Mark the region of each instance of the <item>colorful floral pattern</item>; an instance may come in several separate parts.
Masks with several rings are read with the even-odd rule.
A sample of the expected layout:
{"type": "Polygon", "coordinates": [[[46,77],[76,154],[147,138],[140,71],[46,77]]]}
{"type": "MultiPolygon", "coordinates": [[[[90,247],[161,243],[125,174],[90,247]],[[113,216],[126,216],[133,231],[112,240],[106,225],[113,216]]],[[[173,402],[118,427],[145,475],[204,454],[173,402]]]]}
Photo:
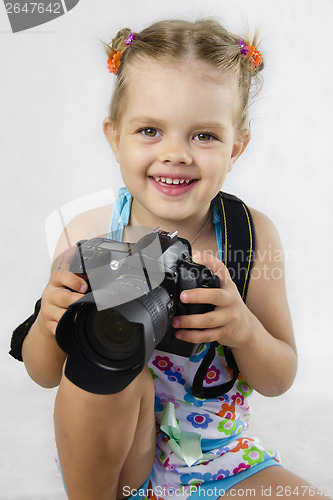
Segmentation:
{"type": "Polygon", "coordinates": [[[233,405],[238,406],[236,405],[243,406],[244,404],[244,396],[238,393],[232,395],[231,400],[233,405]]]}
{"type": "Polygon", "coordinates": [[[231,405],[227,403],[223,403],[221,407],[221,410],[216,414],[226,419],[230,419],[235,420],[236,416],[235,415],[235,405],[233,404],[231,405]]]}
{"type": "MultiPolygon", "coordinates": [[[[167,403],[172,403],[175,408],[175,414],[181,430],[198,434],[205,438],[218,440],[219,448],[212,450],[209,460],[204,456],[190,467],[178,456],[171,450],[168,443],[169,439],[164,433],[157,432],[157,447],[158,451],[156,459],[156,466],[152,473],[157,475],[154,481],[155,485],[164,483],[168,484],[170,491],[180,490],[185,498],[203,482],[218,481],[260,464],[264,461],[272,458],[279,461],[277,453],[265,450],[257,438],[242,437],[242,433],[248,426],[247,421],[251,414],[249,399],[253,390],[240,375],[233,388],[226,394],[210,399],[202,399],[194,396],[192,390],[192,382],[200,361],[210,346],[206,345],[200,353],[190,358],[184,358],[167,353],[156,352],[149,363],[156,387],[155,408],[158,426],[165,407],[167,403]]],[[[222,383],[229,379],[228,368],[224,357],[223,348],[219,348],[207,372],[204,382],[208,386],[222,383]]]]}
{"type": "Polygon", "coordinates": [[[210,481],[212,476],[210,473],[200,474],[202,473],[194,473],[196,472],[189,474],[183,474],[180,478],[182,485],[189,485],[198,486],[204,482],[210,481]]]}
{"type": "Polygon", "coordinates": [[[218,431],[219,431],[223,433],[227,436],[229,436],[232,434],[234,434],[234,432],[236,429],[236,422],[232,420],[226,419],[222,419],[218,425],[218,431]]]}
{"type": "Polygon", "coordinates": [[[244,398],[248,397],[252,394],[253,390],[243,379],[240,379],[237,384],[237,389],[244,397],[244,398]]]}
{"type": "Polygon", "coordinates": [[[245,450],[244,453],[243,457],[249,464],[250,465],[255,465],[262,462],[264,458],[265,452],[261,450],[259,450],[256,446],[252,446],[252,447],[245,450]]]}
{"type": "Polygon", "coordinates": [[[153,362],[151,363],[155,366],[160,370],[163,372],[169,371],[173,366],[173,364],[170,360],[168,356],[156,356],[153,362]]]}
{"type": "Polygon", "coordinates": [[[184,383],[185,385],[185,380],[179,372],[168,370],[169,371],[165,371],[165,375],[167,375],[169,381],[176,382],[183,385],[184,383]]]}
{"type": "Polygon", "coordinates": [[[197,399],[194,395],[193,397],[192,389],[185,388],[186,393],[183,398],[185,402],[193,405],[197,407],[202,407],[203,405],[204,399],[198,398],[197,399]]]}
{"type": "MultiPolygon", "coordinates": [[[[180,490],[186,499],[201,484],[205,482],[222,480],[259,464],[266,460],[273,459],[279,461],[278,453],[268,451],[263,448],[259,439],[242,437],[242,433],[247,427],[251,412],[249,401],[252,389],[240,375],[233,388],[226,394],[209,399],[202,399],[194,396],[192,390],[192,382],[200,361],[210,346],[206,345],[202,352],[190,358],[184,358],[167,353],[156,352],[149,364],[155,376],[154,381],[156,390],[155,409],[158,427],[167,403],[173,403],[177,420],[181,431],[199,434],[204,438],[217,440],[218,448],[211,450],[209,460],[205,456],[205,451],[203,458],[190,467],[168,446],[169,438],[163,433],[157,432],[157,450],[156,464],[152,474],[154,485],[168,484],[170,491],[180,490]]],[[[222,347],[218,351],[207,372],[204,382],[208,386],[222,383],[230,379],[222,347]]]]}
{"type": "Polygon", "coordinates": [[[192,423],[193,427],[197,428],[206,429],[208,428],[208,424],[214,421],[213,420],[208,414],[202,414],[194,412],[191,413],[191,414],[187,416],[187,420],[192,423]]]}
{"type": "Polygon", "coordinates": [[[212,476],[211,480],[214,481],[220,480],[225,478],[231,475],[229,470],[225,470],[221,469],[216,474],[212,475],[212,476]]]}
{"type": "Polygon", "coordinates": [[[251,466],[249,464],[241,463],[240,465],[233,470],[233,474],[237,474],[238,473],[246,470],[250,468],[251,466]]]}
{"type": "Polygon", "coordinates": [[[220,370],[213,365],[211,366],[210,366],[204,378],[204,381],[208,384],[210,384],[218,380],[219,380],[220,372],[220,370]]]}

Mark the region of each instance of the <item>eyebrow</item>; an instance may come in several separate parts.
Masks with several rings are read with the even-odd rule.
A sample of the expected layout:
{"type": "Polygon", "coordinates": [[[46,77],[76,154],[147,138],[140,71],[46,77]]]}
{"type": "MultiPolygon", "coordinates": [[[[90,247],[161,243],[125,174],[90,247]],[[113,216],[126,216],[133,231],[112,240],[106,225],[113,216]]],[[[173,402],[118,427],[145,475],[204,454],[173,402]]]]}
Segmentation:
{"type": "Polygon", "coordinates": [[[162,123],[162,120],[147,116],[144,116],[140,117],[136,117],[132,118],[129,122],[130,124],[134,124],[145,123],[143,124],[150,123],[158,123],[156,122],[162,123]]]}
{"type": "Polygon", "coordinates": [[[227,129],[227,126],[222,123],[223,122],[213,121],[206,121],[208,122],[203,121],[196,124],[195,123],[193,128],[198,129],[212,129],[216,130],[217,129],[223,131],[227,129]]]}
{"type": "MultiPolygon", "coordinates": [[[[207,130],[211,129],[215,130],[224,131],[228,127],[221,122],[217,121],[203,121],[201,122],[197,122],[193,124],[191,128],[200,130],[207,130]]],[[[136,117],[132,118],[129,122],[131,124],[158,124],[163,125],[163,120],[155,118],[148,116],[144,116],[140,117],[136,117]]]]}

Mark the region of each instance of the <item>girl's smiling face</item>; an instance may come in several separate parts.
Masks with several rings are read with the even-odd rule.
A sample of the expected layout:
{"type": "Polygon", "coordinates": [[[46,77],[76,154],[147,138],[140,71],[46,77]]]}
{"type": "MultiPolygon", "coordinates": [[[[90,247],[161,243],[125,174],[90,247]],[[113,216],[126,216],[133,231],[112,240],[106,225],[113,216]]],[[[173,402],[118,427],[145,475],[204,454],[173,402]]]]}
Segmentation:
{"type": "Polygon", "coordinates": [[[223,184],[227,173],[247,145],[248,135],[242,140],[234,125],[237,121],[240,102],[237,86],[237,78],[232,74],[213,69],[207,65],[191,60],[172,65],[147,59],[141,62],[137,61],[127,76],[127,84],[121,121],[116,127],[109,118],[104,121],[105,134],[119,163],[123,180],[135,200],[135,211],[140,214],[140,223],[152,227],[162,220],[166,226],[178,222],[188,222],[195,215],[206,214],[212,200],[223,184]]]}

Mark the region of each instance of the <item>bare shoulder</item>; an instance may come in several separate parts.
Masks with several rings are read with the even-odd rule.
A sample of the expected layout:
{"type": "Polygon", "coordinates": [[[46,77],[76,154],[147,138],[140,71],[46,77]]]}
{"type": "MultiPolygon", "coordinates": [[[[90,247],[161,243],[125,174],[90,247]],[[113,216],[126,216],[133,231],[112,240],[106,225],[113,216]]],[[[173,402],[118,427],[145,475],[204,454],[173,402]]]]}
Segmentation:
{"type": "Polygon", "coordinates": [[[113,204],[110,204],[83,212],[72,219],[67,225],[60,237],[56,248],[54,257],[55,259],[66,250],[70,247],[76,245],[77,241],[84,239],[89,239],[100,236],[105,237],[108,233],[109,226],[112,214],[113,204]]]}
{"type": "Polygon", "coordinates": [[[250,210],[252,215],[255,232],[255,256],[254,263],[251,275],[246,303],[249,308],[269,332],[275,337],[285,341],[295,348],[292,323],[287,298],[285,280],[284,260],[282,246],[278,231],[274,224],[267,216],[260,212],[251,208],[250,210]]]}
{"type": "Polygon", "coordinates": [[[280,237],[277,229],[271,219],[261,212],[250,207],[250,211],[252,216],[255,232],[256,252],[258,252],[268,248],[272,250],[282,248],[280,237]]]}
{"type": "Polygon", "coordinates": [[[111,220],[113,204],[109,204],[104,206],[93,209],[82,213],[74,218],[68,225],[67,230],[72,234],[77,237],[86,238],[88,239],[97,236],[107,235],[109,229],[109,225],[111,220]]]}

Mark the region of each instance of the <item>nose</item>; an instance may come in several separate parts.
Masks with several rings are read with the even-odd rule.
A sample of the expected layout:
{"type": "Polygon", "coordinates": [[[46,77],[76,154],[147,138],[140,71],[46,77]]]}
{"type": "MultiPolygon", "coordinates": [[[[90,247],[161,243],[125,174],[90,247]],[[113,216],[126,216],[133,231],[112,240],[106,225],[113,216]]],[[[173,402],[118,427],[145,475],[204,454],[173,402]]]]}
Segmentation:
{"type": "Polygon", "coordinates": [[[185,139],[178,137],[165,137],[161,144],[161,148],[159,156],[159,159],[161,163],[172,165],[190,165],[193,159],[191,153],[190,146],[185,139]]]}

